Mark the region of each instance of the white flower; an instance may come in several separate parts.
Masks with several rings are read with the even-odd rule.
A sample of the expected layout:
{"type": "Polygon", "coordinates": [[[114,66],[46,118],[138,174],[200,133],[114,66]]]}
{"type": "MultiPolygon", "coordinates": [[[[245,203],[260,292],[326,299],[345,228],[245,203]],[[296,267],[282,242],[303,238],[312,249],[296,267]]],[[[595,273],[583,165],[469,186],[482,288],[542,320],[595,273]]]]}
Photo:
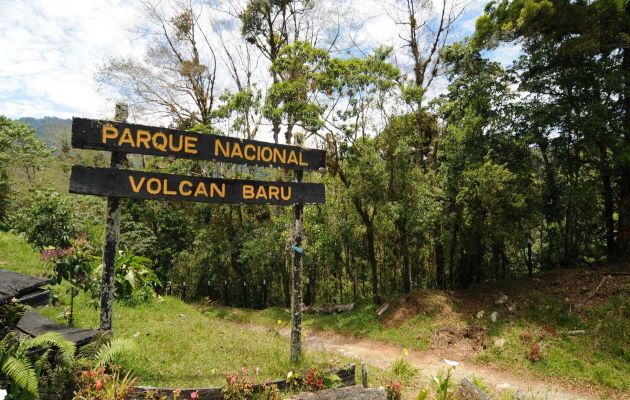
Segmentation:
{"type": "Polygon", "coordinates": [[[7,392],[5,389],[0,389],[0,400],[4,400],[8,393],[7,392]]]}
{"type": "Polygon", "coordinates": [[[444,362],[451,367],[455,367],[459,365],[459,362],[454,361],[446,359],[443,359],[444,362]]]}

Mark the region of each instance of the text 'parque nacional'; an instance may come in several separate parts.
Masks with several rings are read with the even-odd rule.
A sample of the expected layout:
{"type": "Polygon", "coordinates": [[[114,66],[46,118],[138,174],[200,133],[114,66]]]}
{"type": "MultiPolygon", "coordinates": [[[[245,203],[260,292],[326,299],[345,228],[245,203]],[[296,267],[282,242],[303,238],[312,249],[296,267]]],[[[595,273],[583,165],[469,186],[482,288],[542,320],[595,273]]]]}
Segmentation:
{"type": "Polygon", "coordinates": [[[287,205],[292,204],[325,203],[325,188],[323,184],[309,183],[279,182],[270,182],[247,180],[218,179],[118,169],[77,166],[73,166],[71,173],[70,186],[70,192],[84,194],[158,200],[180,200],[210,203],[241,203],[287,205]]]}
{"type": "Polygon", "coordinates": [[[198,133],[187,131],[107,121],[73,118],[72,135],[72,147],[79,148],[112,151],[203,160],[211,160],[224,162],[302,170],[318,170],[325,167],[325,151],[317,149],[308,149],[297,146],[275,144],[252,140],[244,140],[216,135],[198,133]]]}

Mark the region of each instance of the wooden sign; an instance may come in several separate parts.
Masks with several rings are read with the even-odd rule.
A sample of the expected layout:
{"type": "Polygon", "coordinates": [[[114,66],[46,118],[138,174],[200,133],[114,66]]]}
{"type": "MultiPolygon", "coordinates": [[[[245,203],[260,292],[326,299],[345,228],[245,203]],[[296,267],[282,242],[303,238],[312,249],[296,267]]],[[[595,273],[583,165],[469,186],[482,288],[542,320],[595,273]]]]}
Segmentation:
{"type": "Polygon", "coordinates": [[[208,134],[201,134],[188,131],[109,121],[73,118],[72,131],[72,147],[77,148],[112,151],[160,156],[167,156],[203,160],[211,160],[223,162],[298,170],[318,170],[325,167],[325,150],[307,149],[296,146],[275,144],[252,140],[248,140],[208,134]]]}
{"type": "Polygon", "coordinates": [[[158,200],[179,200],[209,203],[241,203],[286,205],[302,203],[325,203],[325,188],[324,184],[285,182],[270,182],[246,180],[217,179],[109,168],[99,168],[80,166],[73,166],[71,171],[70,188],[71,193],[158,200]]]}

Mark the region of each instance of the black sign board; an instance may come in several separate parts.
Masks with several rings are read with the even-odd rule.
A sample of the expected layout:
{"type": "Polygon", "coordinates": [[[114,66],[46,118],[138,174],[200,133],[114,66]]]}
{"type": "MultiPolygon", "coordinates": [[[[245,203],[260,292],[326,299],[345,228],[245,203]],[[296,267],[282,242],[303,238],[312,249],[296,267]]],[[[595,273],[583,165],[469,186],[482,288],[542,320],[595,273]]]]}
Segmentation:
{"type": "Polygon", "coordinates": [[[201,160],[211,160],[223,162],[281,168],[295,170],[318,170],[325,167],[325,150],[308,149],[297,146],[275,144],[253,140],[248,140],[208,134],[201,134],[188,131],[109,121],[73,118],[72,131],[72,147],[78,148],[162,156],[168,156],[201,160]]]}
{"type": "Polygon", "coordinates": [[[217,179],[109,168],[99,168],[80,166],[73,166],[71,173],[70,192],[84,194],[119,197],[161,200],[179,200],[209,203],[238,203],[283,205],[317,203],[325,203],[325,188],[324,184],[285,182],[271,182],[248,180],[217,179]]]}

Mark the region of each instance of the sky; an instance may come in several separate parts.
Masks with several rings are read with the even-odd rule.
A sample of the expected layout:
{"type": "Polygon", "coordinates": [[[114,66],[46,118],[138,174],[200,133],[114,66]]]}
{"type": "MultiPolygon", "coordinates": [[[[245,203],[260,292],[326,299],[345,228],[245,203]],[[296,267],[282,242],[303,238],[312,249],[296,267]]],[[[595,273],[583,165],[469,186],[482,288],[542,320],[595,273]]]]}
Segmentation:
{"type": "MultiPolygon", "coordinates": [[[[148,35],[141,35],[143,18],[142,10],[135,0],[0,0],[0,114],[12,118],[54,116],[65,118],[76,116],[91,118],[105,118],[110,117],[118,94],[99,87],[95,80],[96,71],[111,57],[129,57],[141,59],[150,39],[148,35]]],[[[361,48],[370,48],[379,44],[392,45],[400,51],[400,27],[390,18],[391,10],[377,0],[358,0],[336,3],[331,0],[319,0],[331,2],[333,9],[343,3],[349,16],[361,27],[351,34],[353,39],[361,48]]],[[[476,0],[470,4],[460,19],[453,37],[462,38],[473,32],[475,19],[482,13],[484,0],[476,0]]],[[[518,48],[506,47],[492,53],[492,57],[508,65],[518,53],[518,48]]],[[[227,82],[228,78],[219,76],[221,82],[227,82]]]]}

